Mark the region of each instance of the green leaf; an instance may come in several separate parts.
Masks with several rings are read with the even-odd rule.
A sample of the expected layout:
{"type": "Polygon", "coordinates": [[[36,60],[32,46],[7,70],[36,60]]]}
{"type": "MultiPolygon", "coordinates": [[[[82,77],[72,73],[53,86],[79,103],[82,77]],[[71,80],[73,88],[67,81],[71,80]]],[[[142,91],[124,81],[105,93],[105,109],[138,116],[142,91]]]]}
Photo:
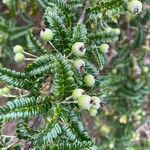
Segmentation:
{"type": "Polygon", "coordinates": [[[68,26],[72,26],[71,25],[73,22],[73,17],[72,10],[71,10],[73,5],[67,5],[69,4],[64,1],[60,0],[49,0],[47,5],[51,8],[52,8],[57,10],[58,8],[58,11],[62,12],[62,13],[65,17],[66,21],[68,25],[68,26]]]}
{"type": "Polygon", "coordinates": [[[93,59],[94,57],[95,60],[95,64],[96,62],[99,68],[99,72],[100,71],[104,68],[104,66],[106,63],[105,59],[106,61],[104,54],[101,53],[99,49],[95,46],[94,46],[90,48],[90,51],[88,55],[90,56],[94,56],[89,59],[93,59]]]}
{"type": "Polygon", "coordinates": [[[47,8],[44,15],[45,23],[49,29],[50,28],[53,31],[54,35],[53,43],[55,47],[63,53],[63,52],[68,46],[70,42],[67,29],[65,26],[64,22],[60,16],[57,16],[59,15],[55,12],[56,11],[50,8],[47,8]]]}
{"type": "Polygon", "coordinates": [[[33,76],[44,76],[42,75],[46,76],[48,73],[52,72],[53,67],[53,63],[52,61],[54,56],[47,54],[43,55],[42,56],[37,58],[36,61],[35,61],[27,66],[25,69],[26,74],[30,76],[28,77],[33,76]]]}
{"type": "Polygon", "coordinates": [[[29,85],[29,81],[25,78],[25,74],[23,73],[19,73],[15,71],[11,71],[11,70],[5,68],[1,68],[0,71],[0,81],[1,81],[11,86],[17,87],[20,88],[28,89],[30,87],[31,83],[29,85]]]}
{"type": "Polygon", "coordinates": [[[9,30],[10,38],[10,40],[14,40],[21,37],[22,36],[26,35],[30,29],[31,26],[25,26],[23,27],[15,27],[9,30]]]}
{"type": "Polygon", "coordinates": [[[15,120],[17,119],[28,118],[35,116],[37,116],[41,114],[47,113],[48,109],[50,109],[50,102],[47,97],[30,97],[28,98],[20,98],[13,100],[15,101],[8,102],[6,106],[0,108],[0,120],[2,119],[6,121],[15,120]]]}
{"type": "Polygon", "coordinates": [[[65,99],[66,97],[70,96],[75,87],[76,87],[75,82],[73,76],[73,72],[71,68],[71,66],[66,58],[60,54],[58,54],[54,60],[55,60],[54,65],[54,74],[55,72],[54,79],[54,97],[52,98],[57,99],[61,100],[60,101],[65,99]]]}
{"type": "Polygon", "coordinates": [[[87,30],[85,25],[83,24],[76,24],[78,25],[74,27],[73,30],[72,44],[74,44],[76,42],[82,42],[86,43],[87,37],[87,30]]]}
{"type": "Polygon", "coordinates": [[[38,53],[43,54],[47,51],[45,49],[39,41],[40,40],[36,39],[36,36],[35,38],[31,31],[29,31],[26,38],[27,42],[27,46],[30,51],[32,51],[32,52],[37,54],[38,53]]]}
{"type": "Polygon", "coordinates": [[[88,44],[96,43],[100,43],[98,44],[103,43],[112,43],[110,42],[114,41],[118,39],[118,35],[116,33],[112,32],[108,33],[108,32],[97,31],[96,33],[90,33],[88,36],[88,44]]]}

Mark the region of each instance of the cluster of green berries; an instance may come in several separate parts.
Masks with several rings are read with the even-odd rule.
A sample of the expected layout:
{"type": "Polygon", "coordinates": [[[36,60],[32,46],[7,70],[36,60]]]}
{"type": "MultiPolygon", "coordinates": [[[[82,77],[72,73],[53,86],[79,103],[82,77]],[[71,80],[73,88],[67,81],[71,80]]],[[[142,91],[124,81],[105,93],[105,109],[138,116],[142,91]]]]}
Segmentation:
{"type": "Polygon", "coordinates": [[[139,14],[142,10],[142,5],[141,1],[137,0],[131,0],[128,4],[128,10],[133,14],[139,14]]]}
{"type": "Polygon", "coordinates": [[[10,94],[10,88],[8,87],[3,87],[5,88],[1,88],[0,91],[0,97],[4,95],[6,95],[10,94]]]}
{"type": "Polygon", "coordinates": [[[24,51],[22,46],[18,45],[17,45],[13,48],[14,54],[15,52],[15,57],[14,58],[16,62],[20,63],[24,62],[25,58],[24,53],[23,55],[23,51],[24,51]]]}
{"type": "MultiPolygon", "coordinates": [[[[75,100],[77,100],[79,107],[84,110],[88,110],[90,115],[93,116],[95,116],[97,113],[97,111],[100,106],[100,101],[99,97],[94,96],[92,97],[88,95],[84,94],[86,92],[82,89],[74,89],[73,93],[72,94],[72,98],[75,100]]],[[[82,58],[85,54],[86,53],[86,49],[84,43],[82,42],[76,42],[72,47],[72,51],[73,55],[77,57],[77,59],[73,61],[73,64],[76,69],[80,71],[85,68],[85,62],[82,58]]],[[[85,85],[85,86],[89,87],[93,87],[96,81],[94,76],[90,74],[86,74],[83,78],[85,85]]],[[[109,48],[109,45],[107,44],[103,44],[99,46],[101,53],[107,53],[109,48]]]]}
{"type": "MultiPolygon", "coordinates": [[[[72,49],[72,53],[78,58],[75,60],[73,60],[73,66],[80,72],[82,72],[83,71],[85,67],[85,63],[84,59],[81,58],[85,55],[86,51],[86,49],[84,43],[82,42],[75,42],[77,43],[73,44],[72,49]]],[[[85,74],[84,81],[87,87],[92,87],[94,85],[95,81],[95,79],[93,75],[89,74],[87,74],[86,76],[85,74]]],[[[105,44],[101,44],[99,47],[101,53],[105,54],[109,51],[109,47],[110,48],[108,44],[104,43],[105,44]]]]}
{"type": "MultiPolygon", "coordinates": [[[[85,68],[85,61],[82,59],[77,59],[73,61],[73,65],[79,72],[83,72],[85,68]]],[[[84,77],[84,82],[87,87],[91,87],[94,86],[95,80],[94,76],[90,74],[86,74],[84,77]]]]}
{"type": "Polygon", "coordinates": [[[97,113],[97,111],[100,107],[100,103],[101,101],[99,97],[94,96],[92,97],[83,93],[86,92],[82,89],[75,89],[72,93],[72,98],[75,100],[77,100],[79,107],[84,110],[88,110],[90,115],[93,116],[95,116],[97,113]]]}
{"type": "MultiPolygon", "coordinates": [[[[77,58],[77,59],[73,61],[73,66],[80,72],[82,72],[84,70],[85,66],[85,61],[80,57],[83,57],[85,55],[86,51],[86,50],[85,46],[83,42],[75,42],[77,43],[73,44],[72,48],[72,52],[77,58]]],[[[90,74],[86,74],[84,77],[84,81],[86,86],[88,87],[92,87],[94,85],[95,81],[95,80],[94,76],[90,74]]]]}
{"type": "MultiPolygon", "coordinates": [[[[77,57],[83,57],[85,55],[86,51],[86,50],[85,46],[83,42],[75,42],[77,43],[73,44],[72,49],[72,53],[77,57]]],[[[99,47],[100,51],[103,53],[107,53],[109,49],[109,45],[105,43],[103,45],[102,43],[99,47]]],[[[115,32],[120,33],[120,30],[119,29],[115,29],[118,30],[115,32]]]]}
{"type": "Polygon", "coordinates": [[[76,42],[76,43],[72,45],[72,54],[78,58],[75,60],[73,60],[73,66],[81,73],[83,73],[85,66],[85,61],[80,57],[83,57],[85,55],[86,51],[86,50],[85,46],[83,42],[76,42]]]}

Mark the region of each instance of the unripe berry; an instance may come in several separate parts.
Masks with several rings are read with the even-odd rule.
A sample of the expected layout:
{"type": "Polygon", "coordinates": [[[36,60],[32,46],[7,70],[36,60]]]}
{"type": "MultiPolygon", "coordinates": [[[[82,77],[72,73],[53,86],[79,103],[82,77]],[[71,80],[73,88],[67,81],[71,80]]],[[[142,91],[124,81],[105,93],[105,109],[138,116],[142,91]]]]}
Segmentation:
{"type": "Polygon", "coordinates": [[[91,105],[91,97],[87,95],[83,95],[79,97],[78,101],[78,105],[79,105],[81,109],[85,110],[89,110],[89,109],[91,105]]]}
{"type": "Polygon", "coordinates": [[[77,43],[73,44],[72,49],[73,54],[78,57],[81,57],[85,55],[86,49],[84,43],[80,42],[75,42],[77,43]]]}
{"type": "Polygon", "coordinates": [[[110,133],[111,129],[109,126],[104,124],[104,125],[101,126],[100,131],[103,135],[106,135],[110,133]]]}
{"type": "Polygon", "coordinates": [[[140,133],[138,132],[133,132],[132,135],[132,139],[135,141],[139,141],[140,139],[140,133]]]}
{"type": "Polygon", "coordinates": [[[41,29],[40,36],[42,40],[47,42],[52,40],[53,38],[53,34],[51,30],[47,28],[42,30],[41,29]]]}
{"type": "Polygon", "coordinates": [[[16,45],[13,49],[14,53],[23,53],[23,47],[19,45],[16,45]]]}
{"type": "Polygon", "coordinates": [[[94,115],[95,117],[97,113],[97,109],[91,108],[90,108],[89,112],[90,116],[94,117],[94,115]]]}
{"type": "Polygon", "coordinates": [[[148,66],[144,66],[143,69],[144,74],[145,73],[149,72],[149,67],[148,66]]]}
{"type": "Polygon", "coordinates": [[[143,118],[142,115],[137,115],[134,117],[136,118],[134,119],[139,121],[143,118]]]}
{"type": "Polygon", "coordinates": [[[3,94],[9,94],[10,93],[10,89],[8,87],[4,87],[2,90],[3,94]]]}
{"type": "Polygon", "coordinates": [[[112,149],[114,148],[114,143],[113,142],[109,144],[109,148],[112,149]]]}
{"type": "Polygon", "coordinates": [[[100,107],[100,103],[101,101],[99,97],[93,96],[92,99],[92,104],[91,108],[94,109],[98,109],[100,107]]]}
{"type": "Polygon", "coordinates": [[[72,94],[72,98],[75,100],[79,99],[80,95],[81,97],[84,92],[84,90],[82,89],[76,89],[74,90],[73,90],[72,94]]]}
{"type": "Polygon", "coordinates": [[[101,44],[99,47],[100,51],[104,54],[106,54],[109,50],[109,45],[107,44],[101,44]]]}
{"type": "Polygon", "coordinates": [[[114,31],[115,33],[119,35],[121,32],[119,28],[115,28],[114,31]]]}
{"type": "Polygon", "coordinates": [[[117,68],[114,68],[112,71],[113,74],[117,74],[117,68]]]}
{"type": "Polygon", "coordinates": [[[119,123],[124,124],[125,124],[129,121],[127,121],[127,116],[126,115],[122,115],[119,119],[119,123]]]}
{"type": "Polygon", "coordinates": [[[83,71],[85,67],[85,63],[84,60],[80,59],[78,59],[73,62],[75,68],[80,71],[83,71]]]}
{"type": "Polygon", "coordinates": [[[94,85],[95,81],[95,79],[93,75],[89,74],[88,74],[84,77],[84,81],[87,87],[92,87],[94,85]]]}
{"type": "Polygon", "coordinates": [[[24,54],[20,53],[16,53],[15,57],[15,61],[21,63],[23,62],[25,58],[24,54]]]}
{"type": "Polygon", "coordinates": [[[129,2],[128,7],[129,11],[133,14],[137,14],[141,12],[142,10],[142,3],[138,0],[131,0],[133,1],[129,2]]]}

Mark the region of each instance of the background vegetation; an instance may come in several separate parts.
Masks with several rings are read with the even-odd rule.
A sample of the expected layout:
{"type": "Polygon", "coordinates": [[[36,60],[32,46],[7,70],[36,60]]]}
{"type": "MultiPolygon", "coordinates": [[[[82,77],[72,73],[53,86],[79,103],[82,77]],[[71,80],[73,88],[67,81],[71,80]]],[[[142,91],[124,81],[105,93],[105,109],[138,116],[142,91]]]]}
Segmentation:
{"type": "Polygon", "coordinates": [[[142,1],[143,5],[142,13],[134,14],[129,9],[130,0],[90,0],[71,0],[67,1],[57,0],[28,0],[24,1],[18,0],[3,0],[0,4],[0,60],[1,64],[0,73],[1,88],[0,95],[0,100],[1,104],[0,113],[1,128],[0,145],[2,149],[40,149],[72,150],[87,149],[92,150],[96,149],[101,150],[105,150],[109,149],[116,150],[147,150],[150,148],[149,139],[149,127],[148,108],[148,97],[150,86],[149,75],[150,56],[149,31],[149,21],[150,15],[149,0],[142,1]],[[78,101],[73,99],[72,92],[77,88],[83,89],[86,95],[99,97],[100,101],[100,107],[95,114],[88,110],[83,110],[78,101]],[[86,52],[84,56],[79,58],[71,50],[73,45],[78,42],[83,42],[86,48],[86,52]],[[13,49],[15,45],[21,45],[23,48],[24,61],[19,63],[15,61],[16,54],[13,49]],[[53,39],[47,42],[42,40],[40,33],[44,28],[48,28],[52,31],[53,39]],[[95,84],[91,87],[87,87],[84,77],[88,74],[93,75],[95,84]],[[79,68],[74,65],[74,60],[82,59],[85,63],[84,68],[79,68]],[[12,125],[7,123],[15,120],[16,125],[13,133],[6,128],[12,125]],[[107,44],[108,48],[100,46],[107,44]]]}

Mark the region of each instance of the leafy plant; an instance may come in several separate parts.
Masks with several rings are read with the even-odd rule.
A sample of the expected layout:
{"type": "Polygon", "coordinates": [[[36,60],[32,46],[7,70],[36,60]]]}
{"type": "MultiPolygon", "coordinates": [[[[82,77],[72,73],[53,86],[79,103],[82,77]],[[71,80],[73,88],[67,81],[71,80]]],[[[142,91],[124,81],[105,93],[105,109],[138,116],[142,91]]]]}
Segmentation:
{"type": "MultiPolygon", "coordinates": [[[[90,114],[91,116],[95,116],[99,107],[104,103],[103,99],[109,98],[111,94],[108,90],[108,85],[116,83],[112,80],[115,76],[111,77],[109,73],[104,74],[103,69],[108,63],[108,58],[107,53],[112,42],[115,43],[119,38],[120,30],[113,27],[119,16],[128,12],[128,5],[132,3],[130,1],[122,0],[99,1],[95,0],[90,1],[74,0],[67,1],[57,0],[38,0],[39,4],[44,8],[43,25],[40,34],[40,36],[43,41],[41,41],[36,37],[34,32],[36,27],[31,29],[26,36],[26,46],[30,51],[20,50],[14,46],[15,58],[16,62],[30,61],[30,63],[26,65],[24,72],[18,72],[5,68],[0,68],[0,81],[12,87],[7,87],[7,89],[1,89],[1,95],[10,98],[10,101],[4,106],[0,108],[0,118],[1,122],[17,120],[17,124],[16,135],[17,141],[9,147],[6,142],[1,143],[1,147],[8,149],[13,147],[16,143],[20,143],[23,139],[32,143],[28,148],[39,149],[58,149],[63,150],[96,149],[95,141],[91,138],[89,136],[83,122],[81,120],[82,109],[86,109],[90,114]],[[14,88],[17,94],[13,95],[8,89],[12,91],[14,88]],[[33,125],[38,121],[40,122],[38,126],[33,125]],[[35,120],[34,124],[30,125],[34,118],[35,120]]],[[[132,8],[136,8],[136,13],[140,13],[140,8],[135,4],[132,8]]],[[[124,94],[129,97],[128,93],[123,88],[123,92],[119,92],[120,94],[124,94]]],[[[122,60],[123,56],[120,57],[122,50],[117,58],[122,60]]],[[[2,139],[8,137],[7,135],[2,135],[2,139]]],[[[137,90],[142,87],[134,89],[137,90]]]]}
{"type": "MultiPolygon", "coordinates": [[[[106,110],[101,112],[97,119],[96,124],[99,129],[101,136],[101,142],[99,146],[100,150],[110,149],[115,150],[119,150],[121,149],[126,150],[149,149],[148,138],[145,133],[145,138],[139,131],[139,127],[143,124],[147,124],[149,121],[144,115],[143,107],[145,102],[145,96],[150,93],[149,72],[149,65],[144,63],[144,61],[149,53],[146,45],[147,41],[145,37],[149,34],[147,26],[147,23],[149,19],[147,9],[143,10],[143,14],[136,17],[130,16],[128,14],[122,24],[124,26],[127,22],[127,29],[123,30],[122,29],[123,35],[120,40],[116,46],[117,51],[117,55],[111,62],[111,69],[112,67],[111,76],[111,82],[109,86],[109,90],[111,90],[111,94],[108,100],[109,102],[106,110]],[[124,43],[125,47],[123,49],[121,44],[124,43]],[[134,39],[134,42],[131,38],[131,35],[134,39]],[[128,41],[128,44],[125,42],[128,41]]],[[[144,4],[147,5],[147,3],[144,4]]]]}

